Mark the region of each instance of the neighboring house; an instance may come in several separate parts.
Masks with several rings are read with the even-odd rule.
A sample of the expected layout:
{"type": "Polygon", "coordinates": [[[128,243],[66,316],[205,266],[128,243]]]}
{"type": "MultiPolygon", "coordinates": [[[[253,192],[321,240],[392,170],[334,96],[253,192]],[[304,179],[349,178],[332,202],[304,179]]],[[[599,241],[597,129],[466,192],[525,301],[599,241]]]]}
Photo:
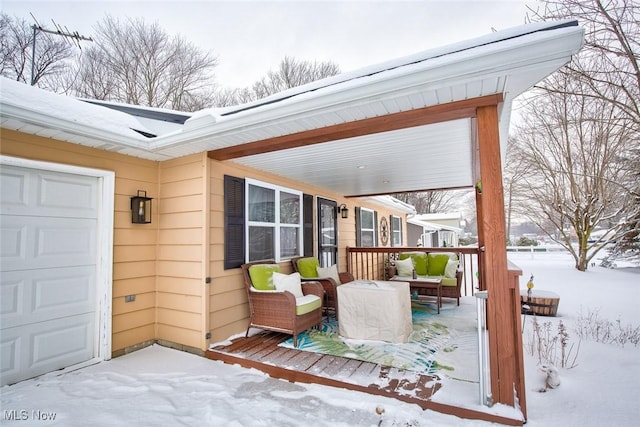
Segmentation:
{"type": "Polygon", "coordinates": [[[460,233],[462,232],[461,224],[462,216],[459,212],[452,214],[426,214],[412,215],[407,218],[407,230],[408,240],[417,246],[428,247],[454,247],[458,246],[460,233]]]}
{"type": "Polygon", "coordinates": [[[346,247],[380,244],[379,225],[383,217],[392,223],[393,242],[406,246],[406,208],[362,197],[448,188],[477,188],[479,243],[485,249],[482,279],[489,289],[488,318],[493,401],[524,408],[522,361],[515,350],[521,323],[512,306],[513,282],[508,284],[501,169],[513,99],[570,60],[583,44],[583,31],[575,21],[530,24],[320,80],[249,104],[188,114],[134,108],[117,110],[44,91],[4,79],[0,80],[2,269],[2,381],[9,383],[73,364],[120,355],[155,341],[201,354],[212,343],[246,330],[249,309],[239,267],[240,263],[269,256],[287,266],[290,255],[313,254],[346,270],[346,247]],[[141,190],[154,200],[150,224],[132,224],[131,198],[141,190]],[[343,204],[349,210],[346,219],[336,213],[343,204]]]}

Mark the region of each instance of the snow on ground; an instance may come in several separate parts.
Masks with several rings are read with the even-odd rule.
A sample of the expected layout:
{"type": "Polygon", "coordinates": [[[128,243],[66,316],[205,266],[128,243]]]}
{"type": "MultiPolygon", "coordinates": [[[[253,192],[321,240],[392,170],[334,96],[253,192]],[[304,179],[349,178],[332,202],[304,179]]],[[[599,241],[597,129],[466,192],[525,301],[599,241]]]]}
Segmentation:
{"type": "MultiPolygon", "coordinates": [[[[63,374],[53,373],[0,389],[2,405],[0,424],[10,426],[110,426],[125,425],[148,426],[204,425],[219,426],[479,426],[490,424],[481,421],[465,420],[431,411],[423,411],[417,406],[382,397],[317,385],[299,384],[273,379],[258,371],[225,364],[155,345],[112,360],[63,374]]],[[[544,393],[536,392],[544,384],[544,375],[538,371],[537,360],[525,351],[527,387],[528,426],[633,426],[640,417],[640,407],[637,403],[640,380],[640,348],[628,343],[624,346],[582,341],[574,369],[560,369],[561,386],[544,393]]],[[[557,318],[538,317],[539,322],[553,322],[553,329],[561,319],[568,327],[570,343],[578,341],[573,330],[581,313],[598,310],[599,318],[640,327],[640,268],[620,268],[613,270],[596,267],[585,273],[577,272],[567,254],[526,254],[510,254],[509,258],[523,269],[522,288],[530,274],[534,275],[535,289],[553,291],[561,296],[557,318]]],[[[531,333],[532,319],[527,316],[524,335],[525,349],[531,333]]]]}

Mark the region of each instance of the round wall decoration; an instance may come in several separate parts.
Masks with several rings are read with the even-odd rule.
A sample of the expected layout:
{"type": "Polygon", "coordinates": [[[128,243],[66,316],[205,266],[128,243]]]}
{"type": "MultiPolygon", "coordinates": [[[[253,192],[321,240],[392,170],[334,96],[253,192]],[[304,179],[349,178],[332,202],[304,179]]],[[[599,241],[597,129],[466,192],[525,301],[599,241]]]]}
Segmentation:
{"type": "Polygon", "coordinates": [[[383,216],[380,220],[380,239],[382,246],[386,246],[389,240],[389,231],[387,218],[383,216]]]}

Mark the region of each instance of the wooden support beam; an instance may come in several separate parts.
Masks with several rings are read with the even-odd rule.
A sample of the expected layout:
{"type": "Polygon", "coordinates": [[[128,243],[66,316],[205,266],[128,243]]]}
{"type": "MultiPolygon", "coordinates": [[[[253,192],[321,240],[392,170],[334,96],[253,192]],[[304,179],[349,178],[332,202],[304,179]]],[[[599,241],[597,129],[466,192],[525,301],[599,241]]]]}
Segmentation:
{"type": "Polygon", "coordinates": [[[321,143],[355,137],[447,121],[474,117],[479,106],[496,105],[502,101],[503,97],[501,93],[492,95],[411,110],[334,125],[242,144],[210,151],[208,153],[209,158],[216,160],[225,160],[321,143]]]}
{"type": "Polygon", "coordinates": [[[520,333],[520,321],[519,312],[515,312],[513,298],[517,281],[509,280],[506,250],[506,234],[498,121],[497,106],[484,106],[477,109],[478,138],[481,190],[477,195],[479,216],[480,220],[478,224],[479,240],[485,246],[482,256],[483,282],[488,292],[487,310],[489,337],[491,385],[494,402],[516,406],[516,393],[520,395],[520,404],[524,403],[524,378],[520,375],[522,364],[522,353],[516,350],[516,335],[520,333]]]}

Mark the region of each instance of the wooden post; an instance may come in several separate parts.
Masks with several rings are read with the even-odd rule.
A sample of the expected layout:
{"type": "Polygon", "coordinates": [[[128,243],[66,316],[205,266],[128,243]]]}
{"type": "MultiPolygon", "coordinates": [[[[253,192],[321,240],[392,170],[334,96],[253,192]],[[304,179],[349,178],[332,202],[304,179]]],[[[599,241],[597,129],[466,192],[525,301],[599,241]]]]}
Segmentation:
{"type": "Polygon", "coordinates": [[[487,310],[489,337],[491,388],[494,402],[516,406],[516,394],[524,392],[523,379],[519,374],[519,369],[522,365],[522,354],[516,350],[516,334],[520,333],[520,318],[514,314],[514,282],[509,280],[506,250],[506,234],[502,178],[502,172],[497,105],[477,107],[479,172],[481,183],[481,191],[477,190],[478,209],[480,213],[478,225],[479,241],[483,243],[482,263],[483,283],[488,292],[487,310]]]}

